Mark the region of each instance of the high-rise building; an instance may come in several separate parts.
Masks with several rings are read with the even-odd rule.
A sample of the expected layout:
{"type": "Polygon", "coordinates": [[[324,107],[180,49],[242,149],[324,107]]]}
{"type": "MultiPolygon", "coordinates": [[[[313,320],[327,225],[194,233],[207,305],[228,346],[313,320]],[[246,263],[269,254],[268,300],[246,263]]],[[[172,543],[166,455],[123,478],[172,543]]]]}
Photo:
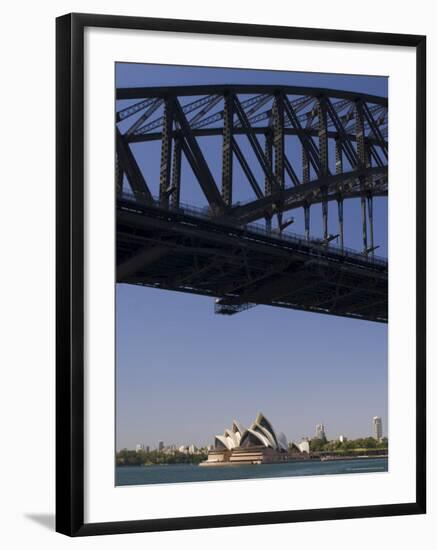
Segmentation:
{"type": "Polygon", "coordinates": [[[380,441],[382,437],[382,422],[380,417],[376,416],[374,417],[373,418],[373,437],[378,441],[380,441]]]}
{"type": "Polygon", "coordinates": [[[158,449],[159,451],[163,451],[164,447],[164,443],[163,441],[159,441],[158,444],[158,449]]]}
{"type": "Polygon", "coordinates": [[[317,424],[316,426],[316,430],[315,437],[318,439],[326,439],[325,428],[323,424],[317,424]]]}
{"type": "Polygon", "coordinates": [[[150,451],[150,447],[148,444],[145,449],[146,453],[149,453],[150,451]]]}
{"type": "Polygon", "coordinates": [[[144,450],[144,444],[137,444],[136,447],[136,452],[139,452],[144,450]]]}

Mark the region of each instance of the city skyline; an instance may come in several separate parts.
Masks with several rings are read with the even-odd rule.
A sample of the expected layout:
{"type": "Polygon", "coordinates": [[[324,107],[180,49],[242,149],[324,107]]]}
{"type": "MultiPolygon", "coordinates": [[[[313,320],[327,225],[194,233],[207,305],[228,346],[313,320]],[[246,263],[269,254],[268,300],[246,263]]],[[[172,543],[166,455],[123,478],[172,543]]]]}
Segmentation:
{"type": "MultiPolygon", "coordinates": [[[[265,306],[258,306],[231,317],[215,315],[213,299],[201,296],[123,284],[116,284],[116,335],[117,391],[116,448],[133,448],[140,441],[153,446],[160,440],[178,444],[209,445],[217,434],[236,417],[248,426],[254,413],[260,409],[290,440],[298,441],[303,437],[313,435],[317,424],[325,425],[328,439],[341,434],[352,439],[372,435],[372,417],[384,418],[384,430],[388,427],[388,408],[387,325],[364,321],[265,306]]],[[[117,86],[165,86],[224,82],[282,84],[335,88],[387,96],[387,78],[378,77],[183,67],[116,64],[117,86]]],[[[345,222],[348,228],[345,246],[360,249],[360,208],[356,201],[345,201],[345,222]]],[[[375,202],[375,220],[379,229],[375,236],[379,245],[378,254],[387,255],[387,199],[379,197],[375,202]]],[[[159,150],[155,169],[150,168],[149,182],[156,182],[159,177],[159,150]]],[[[303,234],[303,217],[297,212],[293,232],[303,234]]],[[[183,200],[195,205],[198,197],[188,191],[183,200]]],[[[315,214],[312,229],[316,233],[322,229],[315,214]]],[[[332,214],[330,232],[336,233],[335,218],[332,214]]],[[[138,158],[142,168],[149,160],[138,158]]]]}
{"type": "MultiPolygon", "coordinates": [[[[322,424],[317,424],[315,427],[315,436],[304,435],[298,440],[294,440],[287,438],[289,442],[297,443],[301,441],[308,441],[321,435],[318,431],[319,427],[322,426],[323,435],[325,436],[328,441],[337,440],[341,442],[351,439],[356,439],[370,437],[378,440],[388,436],[383,432],[382,425],[382,421],[381,417],[375,416],[372,419],[372,433],[359,436],[355,438],[339,433],[338,435],[331,437],[327,437],[326,432],[326,427],[322,424]]],[[[153,446],[153,444],[142,442],[137,442],[135,446],[135,451],[144,450],[149,453],[149,450],[160,450],[160,443],[163,443],[162,448],[167,449],[174,448],[181,451],[182,447],[189,448],[193,446],[198,449],[202,448],[213,447],[212,443],[198,444],[195,442],[167,442],[163,439],[157,442],[157,445],[153,446]]],[[[121,448],[116,450],[118,451],[122,449],[121,448]]]]}

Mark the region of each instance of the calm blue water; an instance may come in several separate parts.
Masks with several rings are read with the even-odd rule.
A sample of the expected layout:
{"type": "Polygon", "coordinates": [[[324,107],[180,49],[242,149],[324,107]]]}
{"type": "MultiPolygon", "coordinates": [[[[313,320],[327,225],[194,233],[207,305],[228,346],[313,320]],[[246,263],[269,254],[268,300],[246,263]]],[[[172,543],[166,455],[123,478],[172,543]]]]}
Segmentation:
{"type": "Polygon", "coordinates": [[[222,467],[200,467],[196,465],[185,464],[173,465],[116,467],[116,485],[120,486],[127,485],[135,485],[169,483],[244,479],[255,478],[266,478],[319,475],[382,472],[388,471],[388,458],[371,458],[369,459],[358,459],[339,461],[329,461],[323,462],[313,461],[279,464],[237,465],[222,467]]]}

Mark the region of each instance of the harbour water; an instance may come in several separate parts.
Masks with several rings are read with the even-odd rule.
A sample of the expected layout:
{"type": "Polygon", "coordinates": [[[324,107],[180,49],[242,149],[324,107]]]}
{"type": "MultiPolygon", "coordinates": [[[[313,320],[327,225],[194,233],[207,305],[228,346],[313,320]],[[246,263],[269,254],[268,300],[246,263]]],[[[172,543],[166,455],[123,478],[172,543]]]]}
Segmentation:
{"type": "Polygon", "coordinates": [[[227,467],[212,467],[204,468],[191,464],[116,467],[116,482],[117,486],[209,481],[251,479],[338,474],[350,474],[380,472],[388,472],[388,457],[379,458],[361,458],[348,460],[291,462],[281,464],[235,465],[227,467]]]}

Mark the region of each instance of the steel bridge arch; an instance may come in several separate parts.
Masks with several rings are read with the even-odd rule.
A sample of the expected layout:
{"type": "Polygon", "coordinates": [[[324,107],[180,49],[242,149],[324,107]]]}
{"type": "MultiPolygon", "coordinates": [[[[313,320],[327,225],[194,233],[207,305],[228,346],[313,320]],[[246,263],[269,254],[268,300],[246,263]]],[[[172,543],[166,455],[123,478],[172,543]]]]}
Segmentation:
{"type": "Polygon", "coordinates": [[[273,216],[277,217],[279,231],[285,228],[283,213],[298,208],[304,208],[306,237],[310,236],[310,209],[313,204],[322,203],[324,239],[328,239],[328,202],[337,201],[340,245],[344,247],[343,200],[360,197],[361,203],[364,253],[373,252],[373,197],[387,195],[388,183],[387,98],[348,91],[306,87],[267,85],[203,85],[197,86],[130,88],[119,88],[116,92],[116,99],[135,101],[116,112],[118,191],[124,193],[123,182],[127,180],[136,199],[149,204],[157,203],[164,208],[175,209],[179,207],[181,184],[181,158],[185,156],[205,197],[212,217],[242,225],[262,219],[270,226],[273,216]],[[159,197],[154,197],[131,151],[131,144],[161,141],[159,197]],[[216,181],[198,143],[198,139],[207,136],[222,136],[222,166],[221,181],[216,181]],[[233,191],[237,183],[233,177],[233,164],[239,163],[256,198],[244,204],[234,204],[233,191]],[[256,177],[235,137],[244,135],[264,174],[263,182],[256,177]],[[288,136],[296,136],[300,147],[298,161],[287,154],[285,143],[288,136]],[[370,226],[370,241],[368,237],[368,222],[370,226]]]}
{"type": "Polygon", "coordinates": [[[303,87],[252,85],[216,85],[117,89],[116,135],[117,197],[117,282],[196,294],[215,298],[216,313],[233,314],[260,304],[385,323],[388,318],[387,288],[388,261],[374,254],[373,221],[373,199],[388,193],[387,98],[346,91],[303,87]],[[356,197],[361,205],[363,247],[361,252],[344,247],[343,202],[356,197]],[[204,195],[205,208],[181,203],[181,187],[188,182],[180,176],[188,164],[196,184],[204,195]],[[312,238],[310,232],[310,206],[320,203],[323,220],[323,238],[312,238]],[[302,207],[304,214],[305,235],[292,234],[287,228],[293,221],[284,217],[285,213],[302,207]],[[332,200],[337,203],[339,235],[328,234],[328,205],[332,200]],[[159,173],[143,169],[137,146],[144,143],[145,159],[156,157],[158,144],[159,173]],[[199,143],[207,136],[216,136],[214,148],[204,153],[199,143]],[[245,189],[250,189],[252,199],[244,202],[234,200],[245,189]],[[150,187],[147,180],[152,177],[155,187],[150,187]],[[339,236],[339,246],[331,242],[339,236]],[[213,154],[221,156],[209,162],[213,154]]]}

